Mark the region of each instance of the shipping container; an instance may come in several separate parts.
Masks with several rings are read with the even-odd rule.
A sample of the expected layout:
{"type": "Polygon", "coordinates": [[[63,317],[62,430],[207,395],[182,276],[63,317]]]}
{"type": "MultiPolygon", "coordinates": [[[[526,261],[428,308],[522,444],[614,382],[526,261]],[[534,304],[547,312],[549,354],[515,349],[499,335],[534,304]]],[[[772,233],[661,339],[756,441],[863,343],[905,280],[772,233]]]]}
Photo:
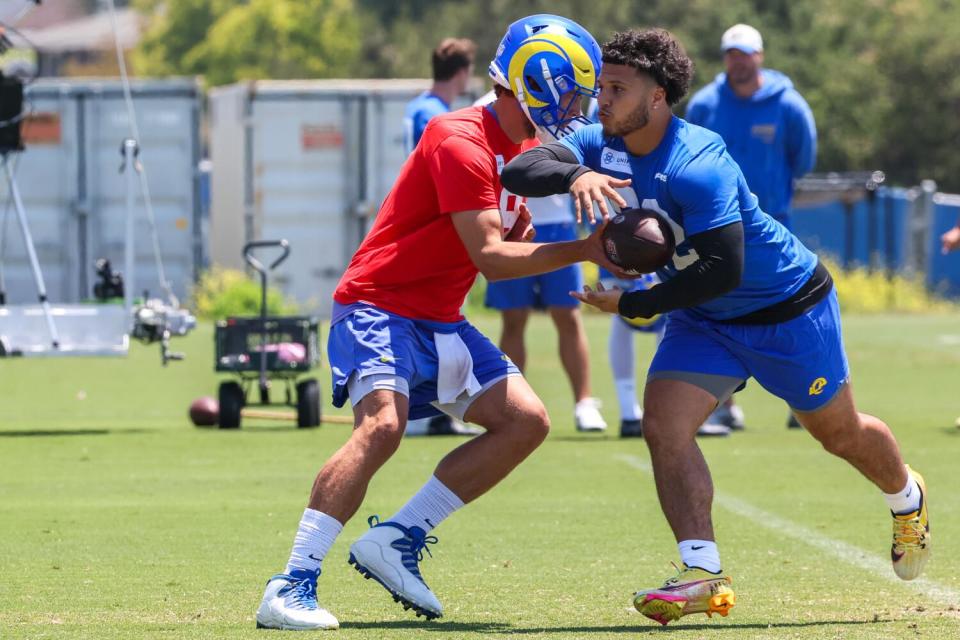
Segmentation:
{"type": "MultiPolygon", "coordinates": [[[[403,114],[407,103],[430,86],[430,80],[324,80],[316,81],[260,81],[215,88],[209,94],[211,173],[210,257],[213,264],[243,269],[242,246],[250,240],[288,239],[292,252],[274,280],[285,294],[313,313],[329,317],[332,291],[405,161],[403,114]]],[[[472,104],[473,94],[458,101],[453,108],[472,104]]]]}

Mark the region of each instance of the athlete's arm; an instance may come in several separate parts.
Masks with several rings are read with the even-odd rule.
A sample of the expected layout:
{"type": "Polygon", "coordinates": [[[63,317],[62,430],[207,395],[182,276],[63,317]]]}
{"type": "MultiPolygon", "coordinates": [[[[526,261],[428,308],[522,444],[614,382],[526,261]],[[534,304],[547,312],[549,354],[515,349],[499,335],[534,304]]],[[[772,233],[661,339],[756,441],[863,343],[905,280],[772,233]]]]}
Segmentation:
{"type": "Polygon", "coordinates": [[[668,280],[647,290],[626,293],[619,300],[618,309],[620,314],[630,318],[639,317],[647,318],[676,309],[696,306],[734,290],[739,286],[742,278],[744,259],[744,235],[742,222],[736,222],[691,236],[688,240],[700,258],[668,280]]]}
{"type": "Polygon", "coordinates": [[[604,219],[610,218],[606,199],[609,198],[621,207],[627,207],[626,201],[616,192],[616,188],[629,186],[631,180],[624,180],[598,173],[579,163],[573,151],[563,143],[555,142],[536,147],[521,154],[506,165],[501,174],[501,185],[512,193],[528,197],[539,197],[568,192],[574,196],[577,223],[582,220],[584,210],[590,223],[595,222],[593,202],[597,203],[604,219]]]}
{"type": "Polygon", "coordinates": [[[690,236],[688,240],[699,256],[698,260],[668,280],[649,289],[623,293],[617,290],[602,290],[594,291],[586,289],[575,297],[602,310],[632,318],[639,317],[646,318],[677,309],[696,306],[729,292],[739,286],[742,276],[744,256],[743,226],[741,222],[736,222],[690,236]]]}
{"type": "MultiPolygon", "coordinates": [[[[630,278],[606,258],[600,239],[602,224],[587,239],[564,242],[546,243],[517,242],[502,239],[500,211],[493,209],[452,213],[451,218],[461,240],[474,264],[488,280],[495,281],[546,273],[577,262],[590,261],[604,267],[619,276],[630,278]]],[[[520,205],[525,210],[527,205],[520,205]]]]}
{"type": "Polygon", "coordinates": [[[592,170],[579,163],[573,151],[565,145],[558,142],[553,142],[535,147],[517,156],[505,166],[500,176],[502,186],[513,193],[527,197],[543,197],[556,194],[567,193],[575,180],[581,175],[592,170]]]}

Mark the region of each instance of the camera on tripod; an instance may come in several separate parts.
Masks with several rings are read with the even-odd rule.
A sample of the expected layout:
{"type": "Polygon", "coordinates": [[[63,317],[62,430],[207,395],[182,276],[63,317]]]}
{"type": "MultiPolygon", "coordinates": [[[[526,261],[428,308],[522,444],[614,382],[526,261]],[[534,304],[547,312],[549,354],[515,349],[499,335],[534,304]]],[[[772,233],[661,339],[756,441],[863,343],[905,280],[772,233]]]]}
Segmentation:
{"type": "MultiPolygon", "coordinates": [[[[196,319],[179,304],[163,274],[159,245],[144,171],[136,158],[136,140],[124,141],[127,193],[126,240],[122,249],[127,268],[124,274],[114,271],[108,259],[100,258],[94,264],[96,275],[92,293],[97,302],[122,300],[123,304],[51,304],[49,299],[15,174],[16,155],[24,150],[23,121],[35,122],[29,92],[25,88],[36,76],[25,81],[13,74],[0,74],[0,175],[6,179],[7,208],[11,206],[16,214],[37,292],[38,305],[6,305],[3,272],[3,251],[0,251],[0,307],[0,350],[0,355],[122,355],[127,354],[131,337],[147,343],[160,342],[162,362],[182,359],[183,355],[168,350],[171,337],[184,336],[196,326],[196,319]],[[142,301],[135,302],[125,289],[135,290],[134,232],[135,228],[135,184],[138,174],[148,215],[161,284],[167,293],[169,301],[149,298],[145,291],[142,301]]],[[[36,116],[37,130],[47,118],[56,125],[56,140],[59,144],[60,113],[49,113],[36,116]]],[[[5,34],[7,30],[22,36],[13,28],[0,21],[0,55],[10,43],[5,34]]],[[[49,141],[32,127],[27,142],[33,139],[49,141]]],[[[122,81],[129,102],[129,83],[121,63],[122,81]]],[[[137,134],[132,106],[128,105],[131,113],[131,133],[137,134]]],[[[0,240],[5,240],[6,217],[0,228],[0,240]]],[[[41,0],[26,0],[38,6],[41,0]]]]}
{"type": "Polygon", "coordinates": [[[109,259],[103,258],[98,258],[95,263],[96,276],[98,280],[94,285],[93,290],[94,296],[97,301],[103,302],[115,298],[124,298],[124,283],[122,274],[112,269],[109,259]]]}
{"type": "Polygon", "coordinates": [[[23,110],[24,88],[23,81],[19,78],[12,76],[5,76],[0,71],[0,152],[23,151],[23,146],[20,126],[24,116],[23,110]]]}

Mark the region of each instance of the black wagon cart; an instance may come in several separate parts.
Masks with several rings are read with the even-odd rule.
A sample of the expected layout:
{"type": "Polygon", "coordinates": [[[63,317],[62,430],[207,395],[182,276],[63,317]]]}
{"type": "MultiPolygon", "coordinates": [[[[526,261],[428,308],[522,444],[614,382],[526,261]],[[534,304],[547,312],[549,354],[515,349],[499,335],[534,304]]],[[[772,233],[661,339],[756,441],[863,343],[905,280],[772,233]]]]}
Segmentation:
{"type": "Polygon", "coordinates": [[[218,393],[219,407],[219,428],[240,428],[243,408],[249,405],[283,404],[296,407],[298,427],[317,427],[320,423],[319,384],[315,377],[305,377],[320,361],[318,344],[319,336],[318,319],[306,316],[267,316],[267,276],[290,255],[289,244],[286,239],[250,242],[244,246],[243,253],[246,262],[259,273],[261,282],[260,317],[231,317],[218,321],[215,328],[215,371],[235,375],[235,379],[221,382],[218,393]],[[256,250],[279,247],[281,254],[267,267],[253,255],[256,250]],[[282,387],[281,398],[277,397],[275,386],[282,387]]]}

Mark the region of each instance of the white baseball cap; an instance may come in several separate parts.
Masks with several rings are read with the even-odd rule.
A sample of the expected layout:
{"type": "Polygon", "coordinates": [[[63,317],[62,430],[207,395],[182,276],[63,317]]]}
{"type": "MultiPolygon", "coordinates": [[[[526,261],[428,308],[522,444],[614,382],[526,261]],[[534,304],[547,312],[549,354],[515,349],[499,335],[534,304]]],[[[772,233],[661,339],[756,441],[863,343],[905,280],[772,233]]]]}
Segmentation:
{"type": "Polygon", "coordinates": [[[762,37],[759,31],[749,25],[743,24],[736,24],[728,29],[723,35],[721,41],[721,49],[724,53],[730,49],[736,49],[748,54],[752,54],[758,52],[763,51],[763,44],[762,37]]]}

